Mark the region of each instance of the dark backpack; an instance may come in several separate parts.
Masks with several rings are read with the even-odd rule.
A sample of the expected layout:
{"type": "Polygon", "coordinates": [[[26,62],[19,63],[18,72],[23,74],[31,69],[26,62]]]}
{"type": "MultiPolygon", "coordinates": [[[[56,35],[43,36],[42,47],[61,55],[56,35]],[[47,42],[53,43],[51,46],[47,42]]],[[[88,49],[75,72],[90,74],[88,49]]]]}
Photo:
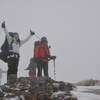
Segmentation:
{"type": "Polygon", "coordinates": [[[41,41],[35,41],[34,44],[34,51],[33,49],[34,55],[34,62],[36,62],[35,51],[36,47],[41,44],[39,42],[41,41]]]}
{"type": "MultiPolygon", "coordinates": [[[[7,57],[9,53],[8,46],[9,46],[8,41],[6,36],[5,35],[5,40],[1,47],[0,58],[1,60],[7,63],[7,57]]],[[[13,37],[13,33],[11,32],[9,32],[10,36],[13,37]]],[[[12,45],[13,39],[11,43],[10,45],[12,45]]]]}

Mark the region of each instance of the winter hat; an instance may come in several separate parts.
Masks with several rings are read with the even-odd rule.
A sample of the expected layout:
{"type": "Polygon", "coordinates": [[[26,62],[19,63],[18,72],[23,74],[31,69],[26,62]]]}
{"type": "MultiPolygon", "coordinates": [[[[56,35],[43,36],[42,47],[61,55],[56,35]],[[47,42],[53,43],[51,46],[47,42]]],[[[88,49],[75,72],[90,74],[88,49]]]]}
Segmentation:
{"type": "Polygon", "coordinates": [[[44,36],[44,37],[41,38],[41,41],[44,41],[48,39],[44,36]]]}
{"type": "Polygon", "coordinates": [[[15,32],[14,31],[13,36],[16,34],[19,35],[17,34],[19,33],[15,32]]]}

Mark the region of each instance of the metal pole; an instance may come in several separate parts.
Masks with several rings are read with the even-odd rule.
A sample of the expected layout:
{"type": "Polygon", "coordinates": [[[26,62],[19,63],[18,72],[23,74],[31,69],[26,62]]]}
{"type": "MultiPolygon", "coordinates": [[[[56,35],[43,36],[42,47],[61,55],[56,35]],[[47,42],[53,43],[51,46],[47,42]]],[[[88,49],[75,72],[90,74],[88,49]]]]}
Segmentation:
{"type": "Polygon", "coordinates": [[[54,80],[56,80],[56,76],[55,65],[55,59],[53,59],[54,63],[54,80]]]}
{"type": "Polygon", "coordinates": [[[0,84],[1,86],[1,82],[2,74],[2,69],[0,67],[0,84]]]}
{"type": "Polygon", "coordinates": [[[36,37],[41,40],[36,34],[35,35],[36,37]]]}
{"type": "Polygon", "coordinates": [[[0,32],[1,35],[2,30],[2,26],[0,32]]]}

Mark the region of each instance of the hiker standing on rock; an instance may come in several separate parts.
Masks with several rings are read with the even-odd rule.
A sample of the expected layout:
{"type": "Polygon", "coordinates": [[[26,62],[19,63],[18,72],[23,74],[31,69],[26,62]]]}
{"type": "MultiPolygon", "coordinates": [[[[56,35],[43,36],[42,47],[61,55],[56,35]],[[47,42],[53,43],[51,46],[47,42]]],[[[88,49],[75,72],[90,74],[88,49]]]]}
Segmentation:
{"type": "Polygon", "coordinates": [[[39,43],[38,47],[37,45],[36,47],[34,55],[35,55],[36,59],[37,66],[38,72],[37,76],[40,77],[38,76],[42,76],[42,68],[44,72],[44,76],[49,76],[48,73],[48,61],[51,59],[56,59],[56,56],[51,56],[50,54],[50,50],[48,46],[48,41],[46,37],[42,37],[40,42],[39,43]]]}
{"type": "Polygon", "coordinates": [[[11,37],[8,32],[5,25],[5,22],[3,22],[2,25],[1,25],[4,31],[7,38],[7,40],[9,45],[8,49],[9,47],[9,53],[7,57],[8,69],[7,74],[7,78],[8,80],[8,76],[12,74],[16,74],[17,75],[19,60],[20,56],[19,51],[20,47],[29,40],[32,36],[33,35],[35,35],[35,33],[31,31],[30,32],[29,36],[25,39],[24,40],[20,40],[19,38],[19,34],[16,32],[15,31],[12,35],[14,36],[11,37]]]}

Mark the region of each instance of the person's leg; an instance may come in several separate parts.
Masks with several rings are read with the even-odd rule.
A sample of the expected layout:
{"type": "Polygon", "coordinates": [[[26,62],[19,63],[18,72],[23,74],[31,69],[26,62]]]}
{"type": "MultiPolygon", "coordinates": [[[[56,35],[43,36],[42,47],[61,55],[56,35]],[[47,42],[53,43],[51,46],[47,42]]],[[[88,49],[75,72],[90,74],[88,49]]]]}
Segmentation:
{"type": "Polygon", "coordinates": [[[44,76],[49,76],[48,73],[48,62],[43,62],[42,66],[44,71],[44,76]]]}
{"type": "Polygon", "coordinates": [[[14,58],[14,63],[13,74],[16,74],[17,76],[18,69],[19,59],[18,58],[14,58]]]}
{"type": "Polygon", "coordinates": [[[36,78],[36,75],[29,75],[29,79],[36,78]]]}
{"type": "Polygon", "coordinates": [[[13,74],[14,61],[14,59],[12,58],[8,58],[8,66],[7,75],[7,79],[8,81],[8,76],[12,74],[13,74]]]}
{"type": "Polygon", "coordinates": [[[38,72],[37,73],[37,77],[43,76],[42,75],[42,70],[40,62],[38,63],[37,64],[37,68],[38,72]]]}

